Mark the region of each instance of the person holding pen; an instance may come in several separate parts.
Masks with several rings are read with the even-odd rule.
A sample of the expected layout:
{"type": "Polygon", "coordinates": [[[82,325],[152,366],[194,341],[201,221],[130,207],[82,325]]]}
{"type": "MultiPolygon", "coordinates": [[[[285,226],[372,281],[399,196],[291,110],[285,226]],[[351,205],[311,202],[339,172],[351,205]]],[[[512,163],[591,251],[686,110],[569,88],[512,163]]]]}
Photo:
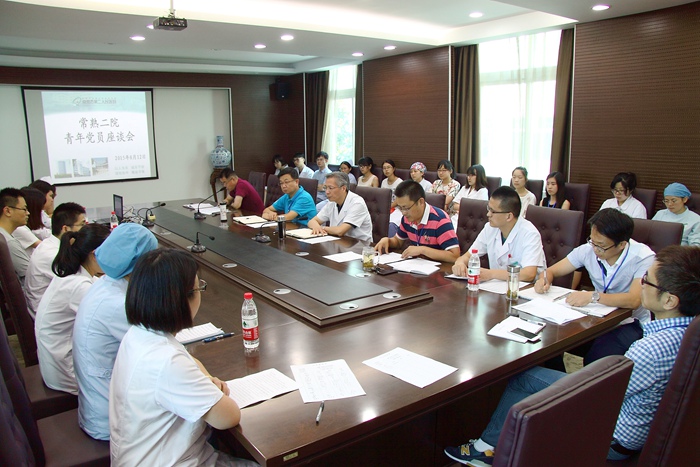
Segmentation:
{"type": "Polygon", "coordinates": [[[586,364],[608,355],[623,355],[632,343],[642,337],[642,324],[650,321],[649,311],[641,307],[641,278],[654,261],[654,252],[647,246],[631,239],[634,225],[631,217],[615,209],[607,208],[596,213],[589,221],[591,231],[587,243],[576,248],[565,258],[547,269],[535,284],[535,292],[544,293],[550,288],[551,282],[554,278],[566,275],[581,267],[586,267],[594,287],[594,291],[574,291],[566,297],[566,302],[573,306],[584,306],[590,303],[598,303],[609,306],[634,309],[633,316],[622,322],[620,326],[596,339],[584,358],[586,364]]]}

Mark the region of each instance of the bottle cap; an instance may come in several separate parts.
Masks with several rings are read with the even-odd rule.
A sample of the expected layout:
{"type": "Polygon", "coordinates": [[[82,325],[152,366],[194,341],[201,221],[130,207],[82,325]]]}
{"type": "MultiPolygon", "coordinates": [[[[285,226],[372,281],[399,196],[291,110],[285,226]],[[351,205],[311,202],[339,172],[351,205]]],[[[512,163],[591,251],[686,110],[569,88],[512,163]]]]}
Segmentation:
{"type": "Polygon", "coordinates": [[[253,298],[253,294],[251,292],[248,292],[244,293],[244,298],[245,300],[249,300],[253,298]]]}
{"type": "Polygon", "coordinates": [[[115,213],[115,211],[112,211],[111,214],[114,215],[115,213]]]}
{"type": "Polygon", "coordinates": [[[478,249],[472,249],[471,252],[472,254],[476,254],[478,253],[478,249]]]}

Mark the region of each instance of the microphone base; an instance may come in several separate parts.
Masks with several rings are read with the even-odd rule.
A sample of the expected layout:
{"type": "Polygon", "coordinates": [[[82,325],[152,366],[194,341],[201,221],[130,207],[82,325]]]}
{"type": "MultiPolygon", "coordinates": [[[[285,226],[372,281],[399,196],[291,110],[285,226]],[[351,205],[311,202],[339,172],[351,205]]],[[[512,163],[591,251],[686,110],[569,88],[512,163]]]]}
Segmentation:
{"type": "Polygon", "coordinates": [[[203,244],[199,243],[194,243],[191,248],[191,252],[196,253],[202,253],[206,251],[208,249],[203,244]]]}
{"type": "Polygon", "coordinates": [[[207,218],[207,216],[199,211],[194,213],[194,219],[197,220],[203,220],[207,218]]]}
{"type": "Polygon", "coordinates": [[[155,223],[149,220],[143,220],[142,225],[145,227],[149,227],[149,228],[154,226],[155,224],[155,223]]]}
{"type": "Polygon", "coordinates": [[[254,241],[261,243],[269,243],[271,240],[269,236],[264,234],[259,234],[254,237],[253,238],[254,241]]]}

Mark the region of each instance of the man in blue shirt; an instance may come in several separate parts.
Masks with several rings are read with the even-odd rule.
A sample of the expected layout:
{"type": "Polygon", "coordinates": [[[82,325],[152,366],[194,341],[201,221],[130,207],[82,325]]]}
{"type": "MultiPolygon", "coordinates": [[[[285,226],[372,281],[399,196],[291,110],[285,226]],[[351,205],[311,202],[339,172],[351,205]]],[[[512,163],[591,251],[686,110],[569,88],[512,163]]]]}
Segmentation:
{"type": "Polygon", "coordinates": [[[279,213],[285,215],[285,221],[294,221],[301,225],[306,226],[309,220],[316,216],[317,212],[312,196],[299,184],[299,175],[295,168],[285,168],[280,172],[279,179],[279,184],[282,191],[288,196],[282,196],[270,206],[263,211],[262,217],[268,220],[276,220],[279,213]]]}
{"type": "MultiPolygon", "coordinates": [[[[643,338],[633,343],[625,355],[635,363],[616,425],[608,456],[609,460],[622,460],[641,450],[646,440],[650,426],[666,387],[685,331],[694,317],[700,314],[700,289],[697,285],[700,280],[700,247],[670,246],[659,252],[651,266],[641,280],[641,301],[643,306],[654,313],[656,320],[643,324],[643,338]]],[[[511,378],[494,414],[480,438],[457,447],[447,447],[444,452],[451,458],[463,464],[476,462],[474,465],[491,465],[502,427],[511,406],[527,397],[549,386],[566,374],[558,371],[540,367],[535,367],[511,378]]]]}
{"type": "Polygon", "coordinates": [[[331,173],[331,170],[327,167],[329,155],[324,151],[320,151],[316,157],[316,163],[319,169],[314,172],[312,178],[318,182],[318,189],[315,198],[318,202],[317,207],[317,212],[329,201],[323,187],[325,183],[326,175],[331,173]]]}

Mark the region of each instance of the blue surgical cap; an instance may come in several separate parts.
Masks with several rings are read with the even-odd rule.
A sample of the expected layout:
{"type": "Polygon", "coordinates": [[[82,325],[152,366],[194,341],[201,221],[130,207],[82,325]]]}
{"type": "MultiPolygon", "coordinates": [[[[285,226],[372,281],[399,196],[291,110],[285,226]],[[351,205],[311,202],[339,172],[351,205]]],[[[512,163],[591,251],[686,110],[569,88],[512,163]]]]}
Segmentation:
{"type": "Polygon", "coordinates": [[[138,258],[145,253],[157,248],[158,243],[153,233],[142,225],[130,223],[120,225],[114,229],[103,243],[95,251],[96,260],[106,275],[114,279],[119,279],[131,273],[138,258]]]}
{"type": "Polygon", "coordinates": [[[667,186],[664,191],[664,196],[673,196],[683,198],[691,196],[691,193],[686,186],[678,182],[674,182],[667,186]]]}

